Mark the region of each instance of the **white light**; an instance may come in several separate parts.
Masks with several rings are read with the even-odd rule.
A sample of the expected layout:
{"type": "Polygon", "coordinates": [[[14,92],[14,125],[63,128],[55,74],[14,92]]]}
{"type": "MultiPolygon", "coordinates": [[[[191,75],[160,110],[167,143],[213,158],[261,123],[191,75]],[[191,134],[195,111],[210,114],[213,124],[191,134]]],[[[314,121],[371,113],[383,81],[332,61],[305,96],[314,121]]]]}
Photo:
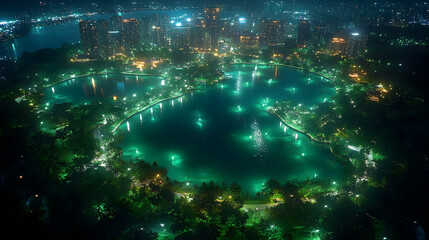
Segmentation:
{"type": "Polygon", "coordinates": [[[161,83],[162,86],[166,85],[165,84],[165,80],[162,80],[161,83]]]}
{"type": "Polygon", "coordinates": [[[359,36],[360,34],[356,32],[350,34],[353,36],[359,36]]]}
{"type": "Polygon", "coordinates": [[[191,18],[187,18],[186,20],[187,22],[191,22],[191,18]]]}
{"type": "Polygon", "coordinates": [[[175,21],[173,20],[171,20],[172,25],[175,21]]]}
{"type": "Polygon", "coordinates": [[[181,21],[180,23],[179,21],[177,24],[176,22],[176,27],[181,27],[182,25],[181,21]]]}

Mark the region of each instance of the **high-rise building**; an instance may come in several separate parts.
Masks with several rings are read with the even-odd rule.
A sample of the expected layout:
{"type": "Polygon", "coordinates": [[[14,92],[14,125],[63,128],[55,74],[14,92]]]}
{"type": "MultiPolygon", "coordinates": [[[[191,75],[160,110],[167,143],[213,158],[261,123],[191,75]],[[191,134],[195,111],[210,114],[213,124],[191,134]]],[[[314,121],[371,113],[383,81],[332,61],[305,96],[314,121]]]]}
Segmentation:
{"type": "Polygon", "coordinates": [[[161,47],[165,47],[168,45],[167,36],[167,29],[169,26],[170,22],[167,16],[161,16],[157,14],[155,14],[151,17],[150,21],[152,26],[150,27],[151,31],[151,42],[156,46],[161,47]]]}
{"type": "Polygon", "coordinates": [[[205,44],[205,37],[204,20],[201,19],[197,19],[192,27],[191,26],[190,33],[190,46],[193,48],[201,49],[204,48],[205,44]]]}
{"type": "Polygon", "coordinates": [[[320,47],[325,44],[326,28],[323,26],[316,26],[314,29],[313,38],[312,43],[313,41],[313,46],[317,48],[320,47]]]}
{"type": "Polygon", "coordinates": [[[220,25],[219,18],[220,8],[212,7],[214,8],[205,8],[204,11],[204,26],[206,33],[206,37],[205,46],[203,46],[207,49],[214,49],[218,47],[219,35],[219,29],[220,25]]]}
{"type": "Polygon", "coordinates": [[[240,50],[243,51],[251,49],[255,50],[259,49],[259,36],[240,36],[240,50]]]}
{"type": "Polygon", "coordinates": [[[144,44],[146,44],[150,42],[151,40],[151,31],[152,27],[150,23],[150,19],[146,17],[143,17],[140,21],[140,29],[141,39],[144,44]]]}
{"type": "Polygon", "coordinates": [[[299,46],[306,46],[311,39],[310,30],[311,23],[307,20],[301,20],[299,23],[298,27],[297,44],[299,46]]]}
{"type": "Polygon", "coordinates": [[[190,46],[190,41],[191,37],[190,30],[192,28],[188,27],[180,26],[175,26],[177,27],[173,27],[170,31],[171,41],[171,45],[174,47],[181,48],[185,48],[190,46]]]}
{"type": "Polygon", "coordinates": [[[346,42],[344,38],[336,37],[335,37],[331,39],[330,48],[331,51],[336,54],[344,54],[345,52],[346,46],[346,42]]]}
{"type": "Polygon", "coordinates": [[[123,40],[121,32],[117,30],[112,30],[108,32],[109,36],[109,43],[111,47],[112,51],[112,54],[117,54],[124,53],[124,51],[123,40]]]}
{"type": "Polygon", "coordinates": [[[264,20],[261,22],[260,39],[260,44],[263,46],[272,46],[277,44],[281,42],[281,26],[280,21],[276,20],[264,20]]]}
{"type": "Polygon", "coordinates": [[[356,32],[352,32],[349,36],[346,51],[346,55],[355,58],[363,57],[365,52],[366,43],[367,37],[364,35],[360,33],[356,32]]]}
{"type": "Polygon", "coordinates": [[[99,53],[102,58],[108,58],[112,53],[111,46],[109,40],[109,24],[107,20],[99,19],[101,20],[97,20],[96,25],[96,29],[98,37],[98,43],[99,53]]]}
{"type": "Polygon", "coordinates": [[[98,42],[98,36],[96,28],[96,23],[95,21],[87,20],[80,20],[79,26],[83,49],[86,55],[94,57],[96,57],[99,55],[98,42]]]}
{"type": "Polygon", "coordinates": [[[122,33],[125,51],[128,53],[131,53],[131,49],[134,49],[139,47],[140,43],[140,30],[139,21],[136,19],[133,18],[129,19],[124,19],[123,22],[123,35],[122,33]]]}
{"type": "Polygon", "coordinates": [[[160,47],[164,47],[168,45],[167,44],[166,32],[164,28],[159,26],[152,26],[152,34],[151,32],[152,39],[152,43],[156,46],[160,47]]]}
{"type": "Polygon", "coordinates": [[[110,17],[110,30],[113,31],[122,31],[123,27],[123,24],[122,17],[118,15],[114,15],[110,17]]]}

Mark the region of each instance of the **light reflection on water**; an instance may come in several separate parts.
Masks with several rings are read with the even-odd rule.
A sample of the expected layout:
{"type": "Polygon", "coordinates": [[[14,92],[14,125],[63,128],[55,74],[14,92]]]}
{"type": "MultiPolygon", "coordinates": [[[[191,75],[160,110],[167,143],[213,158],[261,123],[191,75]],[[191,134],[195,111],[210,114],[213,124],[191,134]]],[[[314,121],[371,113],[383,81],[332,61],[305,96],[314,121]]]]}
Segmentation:
{"type": "MultiPolygon", "coordinates": [[[[269,79],[275,79],[275,68],[258,66],[259,78],[253,73],[254,66],[233,66],[231,70],[233,78],[220,83],[224,87],[212,86],[184,96],[164,102],[155,106],[128,119],[119,129],[125,134],[125,139],[121,144],[125,159],[133,160],[142,159],[150,163],[157,162],[159,166],[167,168],[169,177],[174,180],[198,182],[210,180],[229,183],[238,182],[244,190],[253,193],[262,186],[261,184],[271,178],[281,181],[289,180],[294,178],[305,179],[309,177],[331,177],[337,179],[342,177],[341,167],[334,161],[333,157],[325,146],[312,142],[306,137],[280,124],[278,118],[267,114],[265,108],[277,101],[291,98],[300,104],[313,105],[334,94],[335,90],[322,79],[311,75],[307,76],[297,70],[282,67],[277,69],[276,84],[268,84],[269,79]],[[307,84],[309,76],[313,80],[312,84],[307,84]]],[[[127,77],[112,74],[105,76],[98,76],[78,78],[61,83],[46,89],[45,96],[48,103],[70,102],[75,103],[91,102],[92,100],[111,101],[114,94],[120,99],[132,97],[150,91],[156,91],[161,85],[162,78],[150,77],[127,77]]]]}
{"type": "MultiPolygon", "coordinates": [[[[172,101],[172,103],[181,103],[179,108],[174,108],[175,104],[164,104],[162,113],[158,110],[153,113],[157,120],[156,122],[145,121],[152,114],[148,111],[142,112],[143,126],[138,116],[129,119],[130,123],[136,125],[130,134],[126,134],[122,146],[125,150],[132,146],[144,146],[147,151],[136,156],[132,150],[123,152],[126,159],[139,158],[149,162],[157,161],[159,165],[167,168],[169,177],[180,181],[191,180],[195,182],[211,180],[229,183],[236,181],[247,191],[255,194],[255,189],[260,188],[262,183],[271,178],[284,181],[295,178],[303,179],[314,176],[338,178],[342,176],[339,164],[333,161],[333,157],[325,146],[313,142],[301,134],[296,138],[296,132],[280,124],[278,118],[268,115],[264,109],[276,101],[290,98],[302,104],[315,104],[324,98],[332,95],[335,91],[329,86],[317,79],[312,85],[307,84],[308,76],[289,68],[277,68],[277,84],[266,84],[270,78],[274,78],[275,68],[257,66],[261,76],[258,80],[257,74],[252,75],[254,67],[233,66],[231,73],[235,78],[221,83],[224,87],[209,87],[203,90],[172,101]],[[180,164],[172,163],[165,153],[180,152],[180,164]],[[243,88],[243,84],[250,86],[243,88]],[[228,90],[231,94],[225,94],[228,90]]],[[[124,126],[120,126],[120,131],[124,131],[124,126]]]]}

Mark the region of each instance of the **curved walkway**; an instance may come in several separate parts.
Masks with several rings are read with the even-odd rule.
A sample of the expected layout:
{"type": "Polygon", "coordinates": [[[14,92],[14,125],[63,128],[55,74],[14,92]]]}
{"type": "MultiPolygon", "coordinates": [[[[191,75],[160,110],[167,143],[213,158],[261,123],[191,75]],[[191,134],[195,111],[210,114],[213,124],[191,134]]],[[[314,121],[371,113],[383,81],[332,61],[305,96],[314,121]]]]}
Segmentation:
{"type": "Polygon", "coordinates": [[[230,65],[254,65],[271,66],[279,66],[293,68],[301,70],[311,72],[309,73],[315,74],[330,80],[333,81],[335,80],[331,77],[326,76],[321,73],[315,72],[309,70],[305,70],[304,68],[291,65],[282,64],[278,63],[257,63],[245,62],[243,63],[233,63],[230,65]]]}
{"type": "MultiPolygon", "coordinates": [[[[269,112],[271,114],[275,115],[286,125],[296,131],[307,136],[308,137],[312,140],[318,143],[325,144],[329,144],[332,142],[328,141],[320,140],[312,136],[306,132],[297,128],[293,126],[287,122],[279,115],[277,113],[273,113],[269,112]]],[[[296,66],[283,64],[277,63],[253,63],[246,62],[242,63],[233,63],[230,65],[254,65],[273,66],[279,66],[293,68],[301,70],[306,70],[304,69],[296,66]]],[[[334,78],[328,77],[320,73],[315,72],[307,70],[309,72],[313,74],[315,74],[330,80],[334,82],[334,78]]]]}
{"type": "Polygon", "coordinates": [[[69,77],[44,86],[46,88],[50,87],[57,84],[62,83],[62,82],[78,78],[83,77],[99,75],[109,75],[114,74],[123,75],[140,76],[158,76],[160,75],[150,74],[142,74],[132,73],[120,72],[116,73],[114,72],[111,72],[107,73],[91,73],[79,75],[73,77],[69,77]]]}
{"type": "Polygon", "coordinates": [[[300,133],[305,135],[311,139],[312,140],[318,143],[325,144],[329,144],[332,142],[328,141],[320,140],[316,138],[304,131],[299,129],[298,128],[293,126],[284,120],[279,114],[271,112],[268,113],[274,115],[275,115],[286,125],[292,129],[300,133]]]}
{"type": "Polygon", "coordinates": [[[142,108],[137,110],[133,113],[132,114],[127,116],[127,117],[120,121],[112,131],[113,134],[121,124],[122,125],[125,121],[139,113],[146,110],[151,107],[153,107],[153,106],[168,100],[174,99],[180,97],[181,97],[186,93],[182,93],[176,96],[168,97],[170,98],[161,99],[155,102],[145,106],[142,108]]]}

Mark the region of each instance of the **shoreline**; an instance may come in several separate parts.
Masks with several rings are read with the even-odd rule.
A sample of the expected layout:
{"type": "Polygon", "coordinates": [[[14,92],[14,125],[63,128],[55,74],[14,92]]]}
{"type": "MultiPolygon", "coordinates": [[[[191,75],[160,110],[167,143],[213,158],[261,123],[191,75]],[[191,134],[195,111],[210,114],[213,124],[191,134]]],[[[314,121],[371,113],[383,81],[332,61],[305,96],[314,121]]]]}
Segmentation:
{"type": "MultiPolygon", "coordinates": [[[[278,66],[292,68],[300,70],[307,71],[313,74],[323,77],[332,81],[334,81],[334,79],[330,77],[328,77],[320,73],[307,70],[304,70],[303,68],[291,65],[282,64],[278,63],[253,63],[245,62],[243,63],[233,63],[230,65],[241,65],[239,64],[246,65],[252,65],[257,64],[255,65],[272,66],[278,66]]],[[[267,112],[272,115],[276,115],[283,123],[292,129],[300,133],[305,135],[311,139],[313,141],[322,144],[329,144],[332,142],[318,139],[312,136],[308,133],[302,130],[298,129],[290,124],[279,115],[277,113],[273,113],[267,112]]]]}
{"type": "Polygon", "coordinates": [[[313,141],[317,143],[324,144],[328,144],[332,143],[330,141],[326,141],[318,139],[312,136],[308,133],[293,126],[284,120],[279,114],[275,113],[270,113],[268,114],[275,115],[286,125],[292,129],[300,133],[305,135],[311,139],[313,141]]]}
{"type": "Polygon", "coordinates": [[[254,65],[271,66],[280,66],[285,67],[292,68],[300,70],[307,71],[310,73],[315,74],[324,78],[328,79],[332,81],[334,81],[335,80],[331,77],[326,76],[321,73],[315,72],[309,70],[305,70],[304,68],[291,65],[289,65],[278,63],[257,63],[246,62],[242,63],[231,63],[231,65],[254,65]]]}
{"type": "MultiPolygon", "coordinates": [[[[130,115],[129,115],[118,123],[115,128],[110,132],[113,133],[119,128],[120,124],[121,125],[128,119],[139,113],[144,111],[153,106],[163,102],[169,100],[181,97],[185,95],[186,94],[194,92],[194,91],[198,89],[196,87],[188,92],[181,93],[180,95],[168,97],[169,98],[162,99],[155,102],[146,106],[145,106],[134,113],[130,115]]],[[[226,78],[223,78],[223,79],[215,83],[219,83],[221,81],[226,80],[226,78]]],[[[151,75],[154,76],[156,75],[151,75]]]]}
{"type": "Polygon", "coordinates": [[[181,97],[187,93],[181,93],[180,95],[168,97],[169,98],[162,99],[150,104],[145,106],[142,108],[138,110],[134,113],[130,115],[129,115],[118,123],[115,128],[110,132],[113,133],[119,128],[120,124],[121,125],[127,120],[132,117],[141,112],[146,110],[151,107],[153,107],[153,106],[168,100],[174,99],[180,97],[181,97]]]}
{"type": "Polygon", "coordinates": [[[155,76],[162,77],[161,75],[149,74],[140,74],[134,73],[116,72],[111,72],[107,73],[94,73],[84,74],[73,77],[69,77],[44,86],[44,88],[47,88],[60,83],[70,80],[78,78],[91,76],[100,75],[110,75],[115,74],[122,75],[141,76],[155,76]]]}

